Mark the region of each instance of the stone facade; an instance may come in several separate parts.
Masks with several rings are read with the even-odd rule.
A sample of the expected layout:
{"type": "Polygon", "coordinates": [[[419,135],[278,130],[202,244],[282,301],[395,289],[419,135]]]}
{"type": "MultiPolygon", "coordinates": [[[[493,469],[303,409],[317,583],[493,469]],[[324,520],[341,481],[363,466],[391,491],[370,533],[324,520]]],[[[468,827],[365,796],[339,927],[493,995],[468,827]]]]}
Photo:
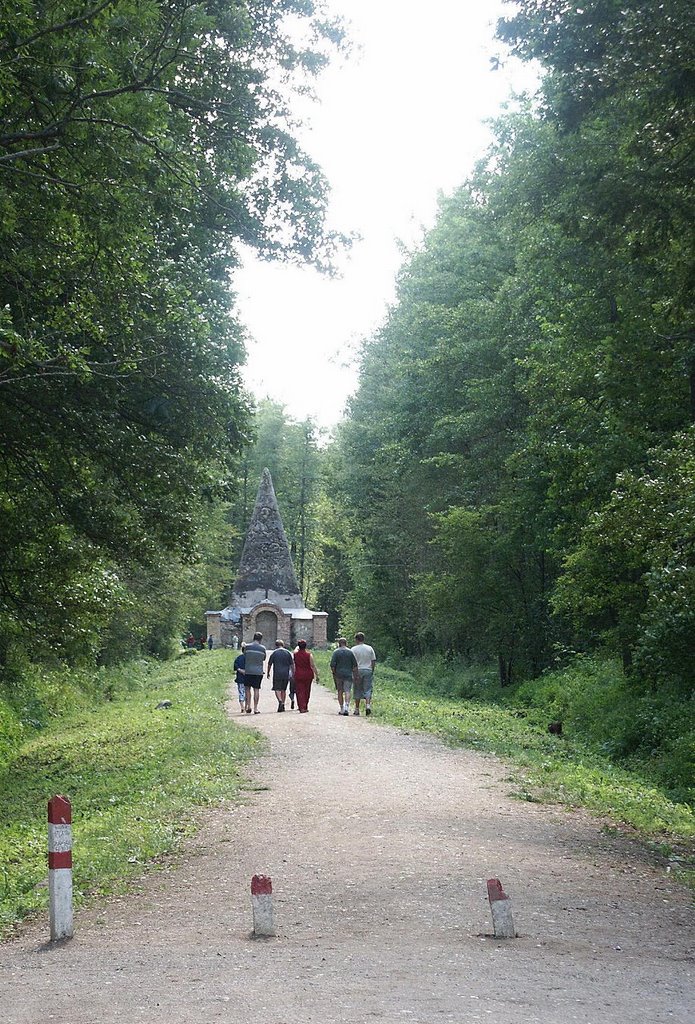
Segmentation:
{"type": "Polygon", "coordinates": [[[213,637],[214,646],[232,647],[236,636],[239,642],[251,640],[256,631],[263,633],[264,645],[272,649],[276,639],[281,639],[287,647],[293,647],[301,639],[305,639],[310,647],[327,647],[327,613],[306,609],[301,595],[269,471],[264,468],[251,521],[246,536],[239,567],[229,605],[220,611],[206,611],[208,635],[213,637]]]}

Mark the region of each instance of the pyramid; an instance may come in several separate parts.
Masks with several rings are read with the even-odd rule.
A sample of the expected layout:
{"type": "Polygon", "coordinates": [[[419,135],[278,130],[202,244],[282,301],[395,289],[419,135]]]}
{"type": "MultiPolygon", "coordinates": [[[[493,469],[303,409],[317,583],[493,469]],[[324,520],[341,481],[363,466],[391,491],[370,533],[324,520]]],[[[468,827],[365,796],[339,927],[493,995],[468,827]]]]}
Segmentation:
{"type": "Polygon", "coordinates": [[[303,603],[269,470],[264,467],[251,520],[247,532],[237,575],[233,588],[231,604],[249,607],[263,600],[280,600],[284,607],[302,607],[303,603]]]}
{"type": "Polygon", "coordinates": [[[282,640],[288,647],[303,639],[315,647],[325,647],[327,642],[327,613],[306,608],[300,592],[270,473],[266,467],[262,473],[255,505],[245,539],[240,562],[229,604],[223,610],[205,612],[208,633],[215,647],[236,647],[241,640],[249,641],[256,631],[262,632],[265,645],[272,647],[276,640],[282,640]]]}

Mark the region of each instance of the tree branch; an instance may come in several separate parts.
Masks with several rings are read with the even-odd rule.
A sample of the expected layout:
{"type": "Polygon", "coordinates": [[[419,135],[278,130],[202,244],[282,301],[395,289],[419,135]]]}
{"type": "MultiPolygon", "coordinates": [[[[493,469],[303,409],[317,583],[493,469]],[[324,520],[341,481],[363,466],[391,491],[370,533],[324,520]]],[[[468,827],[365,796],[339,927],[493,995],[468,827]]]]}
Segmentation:
{"type": "Polygon", "coordinates": [[[4,163],[8,163],[16,160],[33,157],[40,154],[54,151],[62,147],[59,142],[50,146],[40,147],[14,152],[0,157],[0,164],[4,163]]]}
{"type": "Polygon", "coordinates": [[[42,30],[27,38],[15,44],[10,44],[0,47],[0,53],[8,53],[19,50],[34,43],[39,39],[49,34],[55,33],[84,23],[95,17],[105,9],[118,1],[116,0],[104,0],[104,2],[92,10],[83,15],[74,18],[42,30]]]}

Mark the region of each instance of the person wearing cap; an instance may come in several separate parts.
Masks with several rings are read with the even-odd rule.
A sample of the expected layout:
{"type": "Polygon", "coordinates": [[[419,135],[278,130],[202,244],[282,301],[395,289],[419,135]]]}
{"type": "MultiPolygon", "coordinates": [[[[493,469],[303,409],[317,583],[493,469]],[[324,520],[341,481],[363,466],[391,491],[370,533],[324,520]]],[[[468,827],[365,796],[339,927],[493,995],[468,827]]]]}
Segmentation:
{"type": "Polygon", "coordinates": [[[376,656],[373,648],[365,643],[364,633],[358,631],[355,635],[356,644],[351,649],[357,661],[357,679],[355,683],[353,693],[355,704],[353,715],[359,716],[360,699],[364,698],[365,704],[365,712],[367,716],[371,715],[372,707],[373,675],[376,663],[376,656]]]}
{"type": "Polygon", "coordinates": [[[294,679],[297,705],[300,713],[307,713],[312,681],[319,682],[318,671],[311,652],[307,650],[306,640],[300,640],[294,653],[294,679]]]}

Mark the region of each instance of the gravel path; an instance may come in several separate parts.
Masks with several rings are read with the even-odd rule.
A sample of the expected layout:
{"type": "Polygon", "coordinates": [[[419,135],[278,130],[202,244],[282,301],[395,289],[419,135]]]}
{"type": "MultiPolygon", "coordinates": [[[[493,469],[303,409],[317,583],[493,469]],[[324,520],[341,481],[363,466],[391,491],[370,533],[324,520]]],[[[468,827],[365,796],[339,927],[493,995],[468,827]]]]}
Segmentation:
{"type": "Polygon", "coordinates": [[[48,947],[46,920],[25,926],[17,939],[0,947],[0,1015],[5,1024],[135,1024],[193,1024],[222,1021],[232,1024],[366,1024],[373,1022],[425,1024],[495,1020],[499,1024],[546,1022],[685,1024],[693,1019],[691,898],[629,840],[607,837],[590,816],[510,799],[504,765],[492,757],[445,747],[435,740],[378,725],[378,693],[372,720],[338,717],[334,695],[318,687],[308,715],[274,713],[271,693],[263,689],[260,716],[234,716],[242,728],[256,727],[268,736],[271,749],[251,767],[251,784],[242,804],[205,813],[203,828],[174,869],[148,876],[137,893],[85,910],[76,917],[76,938],[62,946],[48,947]],[[250,878],[255,872],[272,876],[277,938],[251,939],[250,878]],[[511,897],[519,939],[504,942],[492,940],[485,882],[498,876],[511,897]]]}

